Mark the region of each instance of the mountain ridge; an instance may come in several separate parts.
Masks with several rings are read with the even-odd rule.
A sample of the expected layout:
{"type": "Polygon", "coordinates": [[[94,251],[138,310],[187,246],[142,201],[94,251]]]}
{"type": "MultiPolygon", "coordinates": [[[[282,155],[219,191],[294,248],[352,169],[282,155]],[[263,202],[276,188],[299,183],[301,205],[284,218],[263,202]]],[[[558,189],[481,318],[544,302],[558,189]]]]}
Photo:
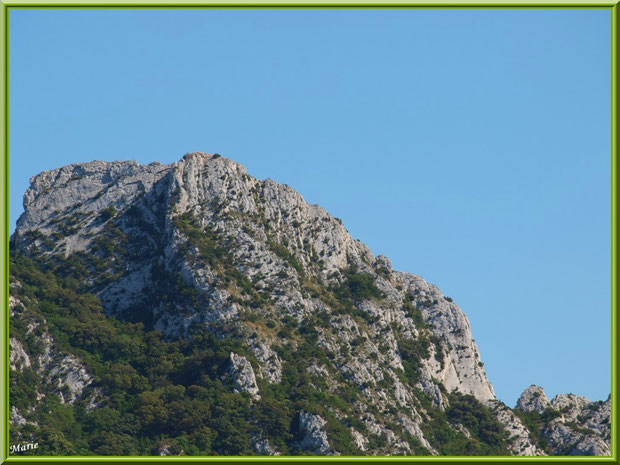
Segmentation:
{"type": "MultiPolygon", "coordinates": [[[[351,398],[351,408],[334,409],[334,415],[365,425],[347,428],[359,453],[440,453],[432,431],[433,412],[454,412],[461,396],[471,396],[489,410],[494,421],[518,432],[509,441],[490,419],[484,424],[493,440],[514,454],[545,455],[515,414],[501,406],[485,373],[468,320],[458,306],[419,276],[393,270],[389,258],[373,255],[365,245],[351,238],[341,222],[316,205],[308,205],[301,195],[288,186],[249,176],[242,165],[215,154],[194,152],[169,165],[128,162],[91,162],[66,166],[34,176],[24,198],[24,212],[11,239],[15,249],[27,255],[62,264],[74,256],[83,268],[85,285],[101,302],[105,315],[139,323],[162,333],[167,340],[188,339],[196,326],[205,327],[223,339],[232,335],[247,347],[246,355],[230,352],[225,379],[231,379],[236,393],[248,393],[258,403],[262,392],[280,384],[290,363],[290,351],[310,350],[307,369],[310,385],[326,384],[323,393],[352,387],[361,393],[351,398]],[[382,447],[372,446],[360,428],[386,440],[382,447]]],[[[332,424],[316,412],[298,411],[295,423],[300,430],[296,448],[322,454],[337,454],[325,429],[332,424]]],[[[447,422],[455,438],[464,443],[478,427],[447,422]]],[[[255,450],[277,452],[266,438],[255,438],[255,450]]]]}

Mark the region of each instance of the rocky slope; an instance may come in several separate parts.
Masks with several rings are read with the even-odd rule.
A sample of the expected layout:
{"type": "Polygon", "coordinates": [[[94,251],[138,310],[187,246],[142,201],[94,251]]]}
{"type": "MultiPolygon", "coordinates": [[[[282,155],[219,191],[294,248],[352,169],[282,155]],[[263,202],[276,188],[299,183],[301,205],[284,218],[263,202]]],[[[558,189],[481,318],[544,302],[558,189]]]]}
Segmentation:
{"type": "MultiPolygon", "coordinates": [[[[515,412],[496,401],[471,333],[469,322],[457,305],[421,277],[393,270],[389,258],[373,255],[365,245],[352,239],[341,222],[316,205],[309,205],[291,187],[251,177],[241,165],[218,155],[193,153],[170,165],[125,162],[94,162],[71,165],[36,175],[24,197],[25,211],[12,238],[13,256],[32,258],[42,270],[64,276],[61,286],[74,286],[97,299],[105,316],[118,324],[135,324],[171,343],[197,340],[196,330],[205,330],[223,341],[234,340],[238,345],[218,362],[219,378],[233,394],[246,399],[249,423],[258,427],[246,435],[254,453],[369,454],[497,454],[540,455],[559,450],[555,445],[582,441],[561,429],[578,418],[571,418],[542,433],[552,447],[545,452],[515,412]],[[291,420],[277,436],[261,418],[262,406],[277,401],[284,403],[291,420]],[[279,390],[293,379],[293,386],[309,396],[333,401],[322,406],[298,400],[279,390]],[[475,421],[467,413],[476,412],[475,421]]],[[[88,390],[87,410],[115,405],[105,370],[105,355],[93,358],[83,340],[62,336],[62,326],[47,305],[30,305],[37,318],[52,318],[66,350],[75,351],[49,370],[56,383],[61,402],[79,404],[88,390]],[[89,364],[101,373],[90,375],[89,364]]],[[[21,339],[29,334],[27,330],[12,340],[11,362],[15,374],[34,364],[21,339]]],[[[160,433],[150,450],[169,453],[193,453],[168,441],[169,434],[160,433]]],[[[569,453],[603,454],[609,450],[599,444],[571,449],[569,453]]],[[[26,272],[13,278],[14,299],[20,298],[21,279],[33,279],[26,272]]],[[[54,339],[46,332],[41,336],[51,349],[54,339]]],[[[36,359],[39,375],[50,365],[36,359]]],[[[135,395],[163,390],[152,386],[135,395]]],[[[526,398],[518,409],[530,412],[526,398]]],[[[26,424],[26,416],[12,424],[26,424]]],[[[175,381],[184,390],[192,386],[175,381]]]]}
{"type": "Polygon", "coordinates": [[[571,394],[558,394],[550,402],[541,387],[532,385],[523,392],[516,405],[516,411],[521,412],[524,419],[535,425],[540,439],[548,444],[548,449],[555,455],[595,455],[602,456],[611,455],[610,443],[611,429],[610,423],[611,395],[605,402],[601,401],[592,402],[584,397],[571,394]]]}

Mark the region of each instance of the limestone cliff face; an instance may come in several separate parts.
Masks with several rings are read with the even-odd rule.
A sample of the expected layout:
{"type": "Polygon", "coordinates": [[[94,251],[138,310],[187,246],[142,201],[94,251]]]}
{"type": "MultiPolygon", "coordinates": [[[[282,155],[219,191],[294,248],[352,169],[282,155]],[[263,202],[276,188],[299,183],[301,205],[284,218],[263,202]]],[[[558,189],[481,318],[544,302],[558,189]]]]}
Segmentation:
{"type": "MultiPolygon", "coordinates": [[[[247,392],[260,400],[259,383],[280,384],[282,377],[284,347],[299,347],[301,335],[311,334],[315,345],[328,355],[329,363],[308,360],[307,374],[333,391],[344,383],[361,393],[353,403],[365,430],[387,439],[387,448],[373,449],[365,435],[352,426],[350,431],[360,451],[378,454],[413,453],[410,437],[428,454],[437,454],[428,432],[429,408],[448,409],[450,392],[471,396],[492,407],[496,397],[484,370],[467,318],[458,306],[420,276],[393,270],[389,258],[373,255],[365,245],[351,237],[342,223],[319,206],[306,203],[301,195],[288,186],[250,176],[242,165],[218,155],[192,152],[176,163],[143,165],[133,162],[93,162],[70,165],[34,176],[24,198],[24,209],[12,241],[23,253],[41,257],[78,257],[90,270],[83,278],[103,304],[106,314],[151,325],[170,339],[189,338],[194,326],[205,327],[223,337],[233,334],[242,340],[252,354],[254,367],[247,358],[231,353],[229,375],[236,379],[236,392],[247,392]],[[421,393],[431,406],[420,401],[421,393]]],[[[305,432],[298,446],[317,453],[334,453],[321,417],[300,412],[299,427],[305,432]]],[[[495,415],[507,430],[513,427],[518,439],[511,450],[517,455],[539,455],[543,453],[530,440],[526,429],[512,413],[496,406],[495,415]]],[[[16,340],[10,358],[15,366],[30,363],[16,340]]],[[[253,439],[257,451],[279,454],[264,438],[253,439]]],[[[454,423],[454,430],[467,436],[467,427],[454,423]]]]}
{"type": "MultiPolygon", "coordinates": [[[[243,166],[225,158],[196,152],[170,165],[140,165],[134,162],[95,162],[71,165],[35,176],[24,198],[25,212],[19,220],[15,236],[16,246],[22,247],[51,245],[49,252],[71,253],[92,250],[94,241],[103,234],[108,223],[101,213],[109,210],[122,219],[123,231],[134,239],[143,236],[147,259],[127,264],[121,276],[98,292],[110,313],[123,312],[139,302],[149,282],[154,260],[168,269],[180,272],[185,280],[206,296],[205,305],[179,315],[156,309],[156,326],[169,336],[182,336],[193,322],[212,323],[238,318],[242,306],[232,301],[230,292],[219,287],[213,270],[200,265],[196,249],[182,255],[187,240],[173,221],[186,213],[196,218],[201,228],[208,228],[235,240],[231,250],[238,267],[260,286],[272,288],[273,308],[298,320],[325,310],[325,303],[302,290],[302,273],[324,283],[336,285],[341,281],[343,272],[351,266],[373,277],[385,298],[380,301],[359,301],[361,309],[378,320],[369,330],[368,346],[373,349],[378,335],[393,323],[399,324],[406,337],[415,338],[420,331],[402,309],[404,298],[421,310],[432,334],[442,343],[430,347],[433,355],[424,361],[424,387],[440,403],[442,398],[431,379],[441,382],[448,391],[456,390],[484,401],[494,398],[493,389],[484,372],[467,318],[454,303],[447,301],[436,287],[415,275],[393,271],[388,258],[374,257],[366,246],[350,236],[343,225],[319,206],[306,204],[302,196],[289,187],[269,180],[258,180],[248,175],[243,166]],[[133,224],[127,213],[140,217],[142,225],[133,224]],[[294,258],[298,267],[292,267],[286,257],[287,252],[294,258]],[[29,243],[33,231],[44,236],[29,243]],[[441,364],[435,354],[441,354],[441,364]]],[[[359,383],[374,381],[382,363],[342,363],[342,368],[359,383]]],[[[400,356],[393,343],[395,339],[391,334],[384,338],[392,347],[380,358],[389,367],[401,367],[400,356]]],[[[326,335],[323,345],[329,346],[357,336],[360,330],[344,326],[334,341],[326,335]]],[[[277,360],[268,360],[262,370],[277,372],[277,360]]],[[[261,341],[255,341],[257,356],[274,358],[261,352],[261,341]]]]}

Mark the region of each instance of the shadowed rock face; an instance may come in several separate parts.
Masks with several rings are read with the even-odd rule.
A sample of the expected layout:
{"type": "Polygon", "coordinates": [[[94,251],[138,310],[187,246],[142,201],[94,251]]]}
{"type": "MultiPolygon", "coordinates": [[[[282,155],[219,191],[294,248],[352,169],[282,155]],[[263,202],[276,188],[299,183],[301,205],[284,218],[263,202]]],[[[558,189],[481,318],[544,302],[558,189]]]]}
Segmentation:
{"type": "MultiPolygon", "coordinates": [[[[424,425],[429,419],[427,408],[448,410],[450,393],[469,395],[494,408],[494,414],[501,424],[521,439],[512,441],[511,453],[523,455],[544,454],[529,438],[527,430],[509,409],[499,407],[472,337],[469,321],[462,311],[436,287],[417,275],[393,270],[389,258],[373,255],[366,245],[353,239],[339,220],[317,206],[307,204],[301,195],[286,185],[250,177],[242,165],[214,154],[192,153],[175,163],[93,162],[70,165],[34,176],[24,198],[25,213],[20,217],[12,242],[22,253],[44,258],[75,257],[86,262],[89,271],[82,279],[100,299],[107,314],[147,325],[162,332],[167,339],[190,338],[190,330],[195,324],[216,332],[219,337],[239,337],[253,355],[252,360],[231,352],[227,377],[234,379],[236,393],[247,393],[257,402],[260,381],[275,385],[283,380],[282,348],[300,344],[293,331],[312,336],[313,345],[330,356],[327,361],[307,363],[308,374],[334,392],[346,384],[361,394],[355,403],[365,430],[387,439],[387,447],[371,450],[366,436],[351,426],[352,439],[364,453],[413,453],[410,436],[426,454],[437,454],[424,425]],[[273,326],[256,323],[273,320],[273,326]]],[[[321,454],[336,453],[320,416],[305,411],[299,415],[300,435],[298,447],[321,454]]],[[[517,408],[542,414],[549,402],[534,389],[523,396],[517,408]]],[[[11,364],[21,366],[32,360],[17,340],[12,342],[11,364]]],[[[257,436],[252,442],[259,453],[279,454],[266,439],[257,436]]],[[[459,423],[450,426],[467,437],[467,428],[459,423]]]]}
{"type": "Polygon", "coordinates": [[[329,444],[327,434],[325,430],[326,421],[322,417],[305,412],[301,412],[299,418],[299,427],[302,434],[302,439],[300,442],[300,447],[304,450],[311,451],[318,455],[332,455],[332,449],[329,444]]]}

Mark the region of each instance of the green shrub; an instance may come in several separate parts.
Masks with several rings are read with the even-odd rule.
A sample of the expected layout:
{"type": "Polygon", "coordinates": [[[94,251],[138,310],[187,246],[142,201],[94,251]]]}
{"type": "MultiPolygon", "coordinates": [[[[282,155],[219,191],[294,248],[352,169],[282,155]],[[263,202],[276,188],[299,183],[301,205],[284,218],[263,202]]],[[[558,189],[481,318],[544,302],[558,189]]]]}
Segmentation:
{"type": "Polygon", "coordinates": [[[376,286],[374,277],[368,274],[356,272],[352,267],[344,273],[344,281],[341,285],[334,289],[334,293],[337,298],[346,301],[351,301],[368,300],[374,298],[382,298],[382,293],[376,286]]]}
{"type": "Polygon", "coordinates": [[[116,216],[117,212],[116,208],[114,206],[110,205],[110,206],[103,210],[102,211],[100,215],[101,220],[105,222],[112,218],[116,216]]]}

